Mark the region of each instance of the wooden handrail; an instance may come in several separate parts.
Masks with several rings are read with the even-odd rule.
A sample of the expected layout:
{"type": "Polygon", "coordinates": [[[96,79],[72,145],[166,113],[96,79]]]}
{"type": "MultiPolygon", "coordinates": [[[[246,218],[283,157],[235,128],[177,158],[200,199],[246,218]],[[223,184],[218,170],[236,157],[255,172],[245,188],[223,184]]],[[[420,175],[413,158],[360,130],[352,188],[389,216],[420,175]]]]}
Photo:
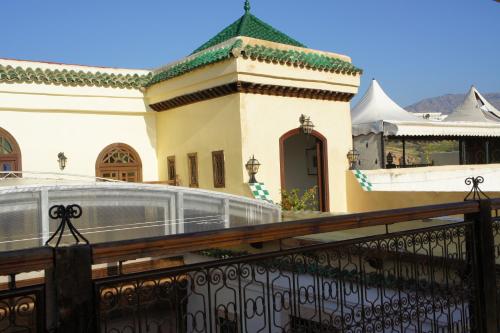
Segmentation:
{"type": "Polygon", "coordinates": [[[491,199],[491,205],[492,209],[500,209],[500,198],[494,198],[496,199],[491,199]]]}
{"type": "MultiPolygon", "coordinates": [[[[322,217],[296,221],[248,226],[202,232],[111,242],[92,245],[93,259],[95,264],[130,260],[147,257],[155,257],[171,255],[217,247],[226,247],[252,243],[284,239],[307,235],[351,229],[362,227],[376,226],[443,216],[467,214],[479,212],[479,203],[474,201],[452,203],[361,213],[322,217]]],[[[6,275],[47,269],[53,266],[53,250],[49,248],[35,248],[31,249],[6,252],[0,252],[0,275],[6,275]]],[[[500,199],[492,199],[492,209],[500,209],[500,199]]]]}
{"type": "Polygon", "coordinates": [[[38,271],[48,269],[53,266],[53,248],[43,247],[41,248],[37,248],[5,252],[0,252],[0,276],[5,275],[16,274],[26,272],[38,271]]]}
{"type": "Polygon", "coordinates": [[[307,235],[380,225],[438,217],[479,212],[479,203],[475,201],[461,202],[372,212],[323,217],[296,221],[248,226],[186,234],[182,234],[141,239],[118,241],[92,245],[94,263],[103,263],[137,259],[143,257],[150,257],[170,255],[216,247],[227,247],[245,244],[283,239],[307,235]]]}

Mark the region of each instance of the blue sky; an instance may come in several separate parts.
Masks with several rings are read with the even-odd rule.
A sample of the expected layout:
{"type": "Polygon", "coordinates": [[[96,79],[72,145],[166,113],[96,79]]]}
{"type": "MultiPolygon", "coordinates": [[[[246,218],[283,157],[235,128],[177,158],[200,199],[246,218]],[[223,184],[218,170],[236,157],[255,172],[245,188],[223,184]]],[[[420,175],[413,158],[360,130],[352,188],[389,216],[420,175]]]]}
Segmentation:
{"type": "MultiPolygon", "coordinates": [[[[350,55],[356,65],[364,69],[360,94],[364,93],[372,77],[377,78],[387,92],[400,104],[405,106],[423,98],[449,93],[463,93],[474,83],[481,92],[500,92],[500,4],[492,0],[427,0],[415,1],[393,0],[308,0],[252,0],[252,13],[310,47],[350,55]]],[[[2,2],[0,57],[131,68],[153,68],[183,57],[242,15],[244,0],[181,1],[167,0],[91,0],[79,1],[57,0],[17,0],[2,2]]]]}

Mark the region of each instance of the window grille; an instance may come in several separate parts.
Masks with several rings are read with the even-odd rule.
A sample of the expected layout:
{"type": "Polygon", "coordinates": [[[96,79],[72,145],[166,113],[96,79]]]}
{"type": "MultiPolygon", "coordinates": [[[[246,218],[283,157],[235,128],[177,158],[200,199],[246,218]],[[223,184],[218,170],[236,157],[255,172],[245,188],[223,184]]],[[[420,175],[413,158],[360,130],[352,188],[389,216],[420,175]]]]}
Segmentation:
{"type": "Polygon", "coordinates": [[[224,188],[225,186],[225,170],[224,151],[213,151],[212,154],[213,169],[214,187],[217,188],[224,188]]]}
{"type": "Polygon", "coordinates": [[[176,169],[175,156],[170,156],[168,157],[167,158],[167,165],[168,177],[168,181],[170,185],[176,185],[176,169]]]}
{"type": "Polygon", "coordinates": [[[198,172],[198,162],[197,153],[192,153],[188,154],[188,161],[189,181],[189,186],[192,187],[199,187],[198,172]]]}

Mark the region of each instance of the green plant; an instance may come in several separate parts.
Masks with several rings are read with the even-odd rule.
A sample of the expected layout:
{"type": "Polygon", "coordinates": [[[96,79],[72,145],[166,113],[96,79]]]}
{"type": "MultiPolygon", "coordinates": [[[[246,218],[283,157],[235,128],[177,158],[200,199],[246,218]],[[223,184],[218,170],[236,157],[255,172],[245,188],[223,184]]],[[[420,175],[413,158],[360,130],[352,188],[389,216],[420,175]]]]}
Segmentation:
{"type": "Polygon", "coordinates": [[[301,190],[296,188],[291,190],[281,189],[281,195],[282,199],[281,204],[282,209],[286,211],[295,211],[314,210],[318,210],[317,190],[317,186],[315,186],[306,190],[301,194],[301,190]]]}

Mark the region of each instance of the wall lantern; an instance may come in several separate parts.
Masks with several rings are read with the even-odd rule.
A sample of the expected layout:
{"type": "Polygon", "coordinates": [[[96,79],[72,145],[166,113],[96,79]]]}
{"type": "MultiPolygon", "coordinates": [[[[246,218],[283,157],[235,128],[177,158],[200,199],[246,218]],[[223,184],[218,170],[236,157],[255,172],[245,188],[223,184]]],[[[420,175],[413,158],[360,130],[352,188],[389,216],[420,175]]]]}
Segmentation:
{"type": "Polygon", "coordinates": [[[261,164],[259,162],[254,156],[251,157],[245,165],[248,172],[250,178],[249,181],[250,184],[257,183],[255,176],[257,173],[261,164]]]}
{"type": "Polygon", "coordinates": [[[306,115],[302,114],[299,119],[301,125],[300,126],[304,134],[309,135],[313,132],[314,127],[315,127],[309,116],[304,116],[306,115]]]}
{"type": "Polygon", "coordinates": [[[350,166],[350,170],[352,170],[356,169],[356,166],[358,162],[360,154],[356,149],[351,149],[347,154],[347,158],[349,162],[350,166]]]}
{"type": "Polygon", "coordinates": [[[58,161],[60,170],[62,171],[64,170],[66,166],[67,158],[64,153],[65,152],[60,152],[58,155],[58,161]]]}

